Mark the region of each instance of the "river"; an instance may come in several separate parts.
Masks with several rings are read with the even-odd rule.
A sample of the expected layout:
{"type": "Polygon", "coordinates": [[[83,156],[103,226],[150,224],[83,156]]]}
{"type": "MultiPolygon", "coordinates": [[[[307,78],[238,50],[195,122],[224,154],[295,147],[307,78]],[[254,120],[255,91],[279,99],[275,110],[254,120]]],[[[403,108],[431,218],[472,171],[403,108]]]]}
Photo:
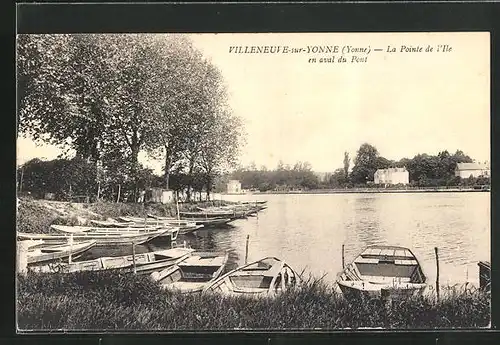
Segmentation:
{"type": "MultiPolygon", "coordinates": [[[[478,286],[479,282],[477,261],[490,259],[490,193],[440,193],[358,194],[293,194],[225,195],[224,200],[266,200],[268,207],[255,217],[233,221],[231,228],[211,230],[200,230],[193,234],[178,237],[177,244],[185,242],[194,248],[205,250],[231,250],[230,267],[244,263],[247,234],[249,235],[248,262],[267,256],[273,256],[286,260],[296,271],[310,273],[316,276],[324,276],[325,281],[334,282],[338,272],[342,271],[342,245],[345,245],[345,263],[351,262],[364,247],[375,244],[401,245],[410,248],[419,260],[430,284],[434,284],[436,277],[436,263],[434,247],[438,247],[441,285],[461,284],[468,282],[478,286]]],[[[162,249],[165,245],[153,243],[137,247],[137,252],[162,249]]]]}

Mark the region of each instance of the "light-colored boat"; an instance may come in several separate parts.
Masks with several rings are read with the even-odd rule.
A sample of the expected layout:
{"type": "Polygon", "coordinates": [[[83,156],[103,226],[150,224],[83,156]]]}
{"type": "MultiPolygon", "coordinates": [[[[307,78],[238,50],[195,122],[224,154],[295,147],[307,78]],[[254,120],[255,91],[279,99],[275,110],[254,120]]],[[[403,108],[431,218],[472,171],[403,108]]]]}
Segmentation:
{"type": "Polygon", "coordinates": [[[159,282],[163,287],[180,291],[182,293],[201,293],[205,286],[218,278],[221,274],[227,262],[229,253],[211,252],[203,252],[197,251],[192,253],[187,257],[176,264],[159,272],[155,272],[151,274],[151,278],[155,281],[159,282]]]}
{"type": "MultiPolygon", "coordinates": [[[[229,218],[221,218],[217,217],[211,218],[197,218],[177,219],[165,217],[156,216],[152,215],[147,215],[152,218],[160,220],[165,220],[175,225],[177,224],[182,225],[184,224],[192,226],[194,223],[197,229],[202,228],[214,227],[226,225],[233,220],[229,218]]],[[[179,233],[183,234],[182,232],[179,233]]]]}
{"type": "Polygon", "coordinates": [[[108,220],[104,221],[96,220],[90,220],[91,223],[99,227],[114,228],[137,228],[156,227],[160,227],[160,225],[148,223],[137,223],[129,221],[125,222],[126,221],[121,221],[119,222],[115,220],[112,221],[108,220]]]}
{"type": "Polygon", "coordinates": [[[202,225],[206,228],[220,227],[227,226],[235,219],[230,218],[214,217],[212,218],[189,218],[193,221],[198,225],[202,225]]]}
{"type": "Polygon", "coordinates": [[[227,206],[215,207],[202,208],[198,207],[198,210],[209,214],[215,214],[228,215],[233,214],[233,217],[247,217],[251,215],[256,214],[259,210],[256,208],[244,205],[227,206]]]}
{"type": "Polygon", "coordinates": [[[138,274],[149,274],[173,265],[180,260],[188,256],[195,249],[178,247],[176,248],[151,252],[138,254],[130,255],[115,257],[102,257],[97,259],[68,263],[53,263],[46,265],[33,267],[33,270],[39,272],[47,272],[68,273],[84,271],[97,271],[115,269],[123,270],[129,273],[134,272],[134,258],[135,260],[135,272],[138,274]]]}
{"type": "Polygon", "coordinates": [[[88,241],[92,240],[96,241],[96,246],[100,246],[129,245],[133,243],[138,244],[143,244],[157,237],[165,231],[163,230],[160,231],[156,231],[145,233],[130,233],[126,234],[106,233],[89,232],[85,233],[61,234],[35,234],[18,232],[16,237],[20,240],[42,240],[46,243],[51,245],[64,244],[68,243],[72,235],[74,242],[88,241]]]}
{"type": "Polygon", "coordinates": [[[400,298],[416,294],[421,293],[426,286],[426,278],[417,259],[410,249],[404,247],[380,245],[366,247],[355,259],[351,264],[347,265],[339,275],[337,282],[345,297],[350,298],[358,298],[362,297],[375,298],[387,296],[394,298],[400,298]]]}
{"type": "Polygon", "coordinates": [[[267,257],[240,267],[223,275],[209,284],[204,288],[203,292],[213,292],[228,295],[263,296],[272,297],[279,293],[288,289],[296,284],[300,279],[297,273],[285,262],[275,257],[267,257]]]}
{"type": "Polygon", "coordinates": [[[264,201],[260,200],[255,200],[257,201],[243,201],[239,202],[242,204],[251,205],[262,205],[267,204],[267,201],[263,200],[264,201]]]}
{"type": "Polygon", "coordinates": [[[70,244],[46,246],[35,246],[28,250],[27,255],[27,259],[28,265],[33,264],[39,264],[45,262],[68,258],[70,255],[75,258],[79,255],[83,253],[96,245],[96,241],[85,241],[83,242],[70,244]]]}
{"type": "Polygon", "coordinates": [[[22,241],[18,241],[24,243],[28,249],[34,247],[39,246],[45,243],[44,242],[43,240],[24,240],[22,241]]]}
{"type": "Polygon", "coordinates": [[[246,218],[246,212],[240,211],[221,211],[215,212],[193,211],[180,211],[179,214],[181,218],[185,219],[198,218],[196,219],[223,218],[229,218],[232,220],[237,219],[246,218]]]}
{"type": "Polygon", "coordinates": [[[55,230],[63,233],[74,234],[95,234],[122,235],[145,234],[160,233],[155,237],[162,238],[166,238],[175,241],[179,232],[179,228],[163,226],[142,228],[136,227],[117,227],[113,228],[109,227],[96,227],[76,226],[54,225],[54,224],[50,227],[55,230]]]}
{"type": "Polygon", "coordinates": [[[203,225],[197,224],[193,221],[189,220],[182,220],[169,217],[163,217],[148,215],[149,218],[144,222],[144,218],[130,217],[120,217],[121,220],[128,222],[122,224],[135,224],[135,226],[140,226],[146,224],[149,226],[158,226],[175,227],[179,228],[179,234],[185,234],[193,232],[203,227],[203,225]]]}

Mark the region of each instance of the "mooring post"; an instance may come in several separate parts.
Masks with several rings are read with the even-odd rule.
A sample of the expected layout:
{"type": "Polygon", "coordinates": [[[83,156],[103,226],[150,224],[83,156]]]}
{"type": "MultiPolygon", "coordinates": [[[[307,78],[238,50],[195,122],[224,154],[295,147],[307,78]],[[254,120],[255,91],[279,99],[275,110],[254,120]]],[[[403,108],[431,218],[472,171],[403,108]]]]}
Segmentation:
{"type": "Polygon", "coordinates": [[[344,244],[342,244],[342,269],[346,268],[345,267],[344,252],[344,244]]]}
{"type": "Polygon", "coordinates": [[[439,302],[440,297],[440,293],[439,278],[439,262],[438,249],[437,247],[433,248],[435,249],[436,265],[436,289],[437,299],[439,302]]]}
{"type": "Polygon", "coordinates": [[[176,197],[176,203],[177,215],[177,219],[180,220],[180,214],[179,210],[178,197],[176,197]]]}
{"type": "Polygon", "coordinates": [[[29,247],[28,242],[30,241],[24,241],[20,240],[22,241],[17,241],[18,246],[17,247],[17,267],[18,273],[23,274],[21,275],[26,275],[27,271],[28,261],[28,249],[29,247]]]}
{"type": "Polygon", "coordinates": [[[133,241],[132,246],[132,250],[133,266],[133,273],[136,274],[137,272],[136,268],[135,251],[135,244],[133,241]]]}
{"type": "Polygon", "coordinates": [[[73,234],[71,234],[69,238],[70,247],[69,260],[68,260],[70,265],[72,263],[72,259],[73,243],[73,234]]]}
{"type": "Polygon", "coordinates": [[[245,264],[247,264],[248,257],[248,253],[249,239],[249,235],[247,235],[246,241],[246,245],[245,260],[245,264]]]}

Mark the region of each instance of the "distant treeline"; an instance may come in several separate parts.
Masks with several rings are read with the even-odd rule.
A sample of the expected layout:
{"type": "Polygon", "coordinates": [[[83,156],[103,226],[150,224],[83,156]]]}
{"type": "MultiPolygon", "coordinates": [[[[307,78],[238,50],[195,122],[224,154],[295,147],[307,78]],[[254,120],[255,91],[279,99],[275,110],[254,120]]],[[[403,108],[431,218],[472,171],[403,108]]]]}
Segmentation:
{"type": "Polygon", "coordinates": [[[489,177],[483,177],[462,179],[455,176],[455,169],[458,163],[470,163],[474,160],[459,150],[452,154],[445,150],[440,152],[436,155],[419,154],[410,159],[405,157],[398,161],[390,160],[380,156],[377,149],[372,145],[365,143],[358,149],[352,169],[350,169],[351,160],[348,153],[344,153],[343,167],[327,174],[322,178],[313,172],[310,164],[300,162],[291,167],[280,162],[275,170],[269,170],[264,167],[257,169],[255,165],[238,169],[229,177],[240,180],[244,189],[254,189],[262,191],[277,190],[317,189],[326,188],[342,188],[365,187],[369,185],[373,185],[374,175],[377,169],[383,169],[393,167],[406,168],[409,173],[409,182],[410,186],[424,187],[481,185],[490,183],[489,177]]]}

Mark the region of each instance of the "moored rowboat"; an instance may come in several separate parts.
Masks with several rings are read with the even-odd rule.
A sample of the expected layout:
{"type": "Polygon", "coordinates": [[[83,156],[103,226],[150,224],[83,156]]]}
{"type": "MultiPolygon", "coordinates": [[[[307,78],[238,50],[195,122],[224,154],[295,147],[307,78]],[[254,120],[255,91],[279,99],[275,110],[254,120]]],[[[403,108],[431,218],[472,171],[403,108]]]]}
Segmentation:
{"type": "Polygon", "coordinates": [[[192,253],[187,257],[176,264],[159,272],[155,272],[150,275],[152,279],[159,282],[163,287],[180,291],[182,293],[201,293],[205,286],[218,278],[221,274],[227,262],[229,253],[207,252],[201,252],[197,251],[192,253]]]}
{"type": "Polygon", "coordinates": [[[296,272],[287,264],[283,261],[274,257],[267,257],[235,269],[223,275],[209,284],[204,288],[203,292],[214,292],[229,295],[264,296],[272,297],[279,293],[288,289],[296,284],[300,278],[296,272]]]}
{"type": "Polygon", "coordinates": [[[376,245],[367,247],[359,256],[340,273],[337,282],[344,295],[348,298],[370,297],[368,298],[390,296],[394,298],[398,298],[415,294],[421,293],[426,286],[426,278],[418,261],[410,249],[404,247],[376,245]]]}
{"type": "Polygon", "coordinates": [[[84,242],[69,244],[61,245],[45,246],[35,247],[28,250],[27,256],[27,260],[28,264],[37,264],[45,262],[68,258],[70,255],[75,256],[83,253],[96,245],[96,241],[84,241],[84,242]]]}
{"type": "Polygon", "coordinates": [[[81,235],[90,234],[94,234],[98,235],[102,234],[115,235],[143,234],[150,234],[156,232],[160,234],[155,237],[162,238],[166,238],[175,241],[179,232],[178,228],[162,226],[156,227],[148,227],[144,228],[134,227],[123,228],[97,227],[73,226],[55,225],[51,225],[51,228],[55,230],[63,233],[76,234],[83,234],[81,235]]]}
{"type": "Polygon", "coordinates": [[[137,274],[148,274],[163,269],[172,265],[189,255],[194,250],[190,248],[184,248],[180,247],[171,249],[156,251],[145,253],[130,255],[115,257],[102,257],[97,259],[70,263],[53,263],[46,265],[33,267],[33,271],[43,272],[68,273],[86,271],[96,271],[116,269],[129,273],[133,272],[134,261],[135,259],[135,270],[137,274]]]}
{"type": "Polygon", "coordinates": [[[196,222],[189,220],[183,220],[166,217],[163,217],[148,215],[151,218],[147,218],[147,221],[144,222],[144,219],[133,217],[120,217],[121,220],[129,223],[122,223],[125,224],[134,224],[134,226],[141,226],[141,221],[143,227],[145,223],[149,226],[157,225],[155,226],[175,227],[179,228],[179,234],[185,234],[193,232],[203,227],[203,225],[196,224],[196,222]]]}
{"type": "Polygon", "coordinates": [[[86,233],[62,234],[34,234],[17,232],[17,236],[19,240],[43,240],[45,243],[54,245],[59,244],[65,244],[69,242],[72,235],[74,242],[94,240],[96,241],[96,246],[123,245],[128,245],[133,243],[138,244],[145,243],[157,237],[165,231],[160,231],[154,231],[146,233],[131,233],[127,234],[105,233],[88,232],[86,233]]]}

